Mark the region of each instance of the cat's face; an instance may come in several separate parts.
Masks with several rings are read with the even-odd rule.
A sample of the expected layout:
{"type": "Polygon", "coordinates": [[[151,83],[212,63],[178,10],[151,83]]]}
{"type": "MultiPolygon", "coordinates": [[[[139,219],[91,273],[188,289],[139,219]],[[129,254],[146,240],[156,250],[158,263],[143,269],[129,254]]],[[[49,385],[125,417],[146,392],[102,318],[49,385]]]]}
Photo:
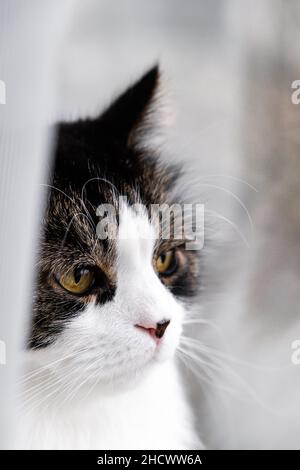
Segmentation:
{"type": "Polygon", "coordinates": [[[156,68],[147,73],[136,85],[125,92],[100,118],[59,126],[55,163],[43,228],[33,309],[33,320],[29,344],[31,356],[41,365],[53,364],[53,371],[61,380],[73,385],[84,382],[88,385],[128,380],[141,374],[158,361],[167,360],[173,356],[180,339],[186,301],[197,288],[198,261],[194,252],[185,250],[185,240],[171,235],[167,240],[159,237],[150,215],[151,204],[173,203],[171,193],[176,177],[174,168],[162,167],[152,151],[136,146],[142,128],[146,129],[147,117],[158,80],[158,72],[156,68]],[[97,229],[99,221],[99,206],[109,204],[116,212],[114,237],[102,239],[97,229]],[[143,210],[136,210],[135,203],[143,204],[143,210]],[[120,202],[119,195],[127,199],[120,202]]]}

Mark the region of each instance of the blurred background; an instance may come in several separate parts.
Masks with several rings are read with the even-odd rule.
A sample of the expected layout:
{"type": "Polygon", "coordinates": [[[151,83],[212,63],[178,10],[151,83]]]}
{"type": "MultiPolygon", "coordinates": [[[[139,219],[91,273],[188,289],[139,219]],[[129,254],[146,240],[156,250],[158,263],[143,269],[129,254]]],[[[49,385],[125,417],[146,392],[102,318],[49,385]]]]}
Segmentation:
{"type": "Polygon", "coordinates": [[[159,62],[162,72],[162,105],[169,109],[164,123],[164,158],[184,162],[187,172],[185,184],[191,187],[196,202],[204,203],[209,226],[203,254],[201,291],[192,317],[203,320],[192,333],[198,343],[191,343],[191,367],[183,371],[194,409],[198,431],[208,448],[300,448],[300,366],[292,363],[292,342],[300,338],[299,290],[300,270],[300,106],[292,103],[292,82],[300,78],[300,51],[299,44],[300,4],[298,0],[191,0],[184,2],[177,0],[124,0],[116,4],[105,0],[87,0],[74,3],[59,51],[58,88],[50,120],[69,119],[95,114],[155,62],[159,62]]]}

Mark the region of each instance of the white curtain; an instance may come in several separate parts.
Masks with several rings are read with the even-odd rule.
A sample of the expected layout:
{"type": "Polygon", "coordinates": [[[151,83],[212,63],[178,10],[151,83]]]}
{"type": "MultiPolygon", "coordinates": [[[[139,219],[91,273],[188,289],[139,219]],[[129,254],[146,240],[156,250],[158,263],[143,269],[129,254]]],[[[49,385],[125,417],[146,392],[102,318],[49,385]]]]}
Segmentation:
{"type": "Polygon", "coordinates": [[[73,0],[1,0],[0,7],[0,79],[2,95],[0,101],[0,351],[0,448],[9,448],[13,446],[14,427],[14,414],[16,403],[15,386],[21,349],[31,300],[31,285],[33,274],[33,251],[36,241],[39,214],[42,207],[42,194],[40,184],[45,177],[48,166],[48,159],[51,152],[50,145],[49,119],[55,106],[56,96],[55,83],[60,47],[70,16],[73,0]]]}

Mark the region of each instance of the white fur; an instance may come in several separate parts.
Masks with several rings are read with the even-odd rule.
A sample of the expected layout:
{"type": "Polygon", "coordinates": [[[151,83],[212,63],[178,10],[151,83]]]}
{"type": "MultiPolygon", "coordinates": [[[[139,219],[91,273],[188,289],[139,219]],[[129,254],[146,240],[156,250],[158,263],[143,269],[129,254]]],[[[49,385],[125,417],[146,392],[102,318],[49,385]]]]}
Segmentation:
{"type": "Polygon", "coordinates": [[[193,429],[193,420],[185,397],[175,361],[175,352],[179,342],[185,309],[161,283],[153,268],[152,261],[154,244],[153,230],[145,214],[136,214],[132,208],[123,206],[118,236],[117,289],[113,300],[103,305],[90,304],[83,313],[71,321],[54,344],[42,350],[29,353],[28,367],[31,374],[26,382],[24,400],[21,407],[17,448],[51,449],[186,449],[200,447],[193,429]],[[162,320],[171,321],[158,347],[148,332],[135,328],[137,324],[150,327],[162,320]]]}

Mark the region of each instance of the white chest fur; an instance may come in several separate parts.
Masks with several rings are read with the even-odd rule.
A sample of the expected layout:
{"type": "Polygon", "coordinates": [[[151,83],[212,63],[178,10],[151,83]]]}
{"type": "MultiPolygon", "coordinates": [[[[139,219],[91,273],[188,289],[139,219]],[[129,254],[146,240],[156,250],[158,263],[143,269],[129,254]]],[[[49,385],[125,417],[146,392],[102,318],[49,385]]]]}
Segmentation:
{"type": "Polygon", "coordinates": [[[193,429],[192,418],[185,399],[174,361],[155,365],[147,376],[140,383],[129,390],[116,391],[115,393],[102,393],[99,389],[96,394],[79,400],[71,405],[58,403],[56,398],[51,400],[47,403],[22,416],[19,428],[21,430],[17,444],[17,448],[52,449],[190,449],[200,447],[193,429]]]}

